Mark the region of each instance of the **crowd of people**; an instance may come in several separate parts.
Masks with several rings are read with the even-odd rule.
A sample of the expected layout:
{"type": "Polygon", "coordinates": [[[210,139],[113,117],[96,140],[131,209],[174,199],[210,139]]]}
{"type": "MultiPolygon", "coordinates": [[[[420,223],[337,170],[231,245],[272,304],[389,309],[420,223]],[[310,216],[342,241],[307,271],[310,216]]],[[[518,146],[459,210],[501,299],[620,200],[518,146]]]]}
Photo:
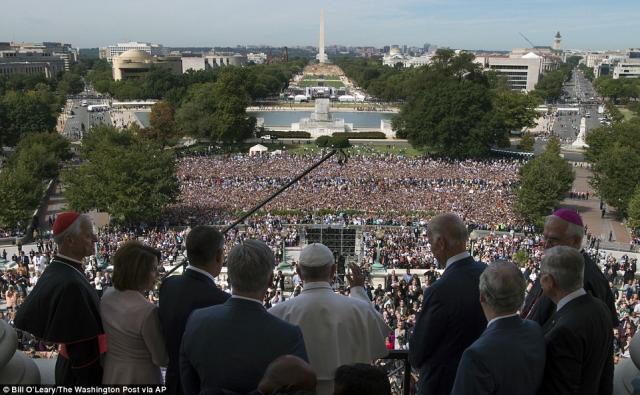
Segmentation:
{"type": "MultiPolygon", "coordinates": [[[[443,259],[430,231],[432,225],[426,222],[415,226],[377,227],[366,229],[363,233],[364,256],[361,267],[366,268],[377,261],[392,271],[384,284],[374,287],[372,282],[362,279],[362,295],[353,295],[353,281],[336,280],[333,291],[353,297],[363,296],[380,315],[380,321],[388,329],[383,337],[384,349],[412,349],[411,338],[416,336],[431,288],[443,274],[443,259]]],[[[146,306],[162,305],[162,289],[154,289],[153,281],[142,279],[138,285],[119,282],[115,273],[117,265],[116,252],[133,243],[140,249],[148,248],[153,258],[152,273],[162,272],[188,254],[188,230],[158,229],[104,229],[92,240],[91,247],[84,251],[85,264],[82,274],[100,298],[112,287],[137,291],[144,288],[146,306]]],[[[618,257],[588,248],[588,244],[584,256],[602,268],[602,275],[611,288],[612,305],[619,320],[612,327],[616,360],[629,357],[629,347],[640,318],[640,286],[634,277],[638,262],[626,254],[618,257]]],[[[545,252],[549,247],[549,235],[524,234],[498,231],[481,232],[463,248],[471,250],[471,255],[476,261],[489,264],[503,260],[515,262],[523,273],[528,294],[533,295],[538,292],[545,252]]],[[[1,318],[14,325],[20,307],[52,261],[67,256],[58,250],[59,241],[40,239],[32,251],[22,251],[6,259],[16,262],[16,268],[4,271],[0,277],[3,297],[7,304],[7,311],[1,318]]],[[[238,248],[242,248],[258,239],[273,257],[273,265],[277,264],[283,241],[288,247],[299,245],[303,234],[302,228],[284,223],[285,218],[277,216],[262,216],[221,236],[221,257],[226,257],[238,248]]],[[[310,287],[309,275],[318,275],[312,270],[304,276],[303,255],[295,266],[300,271],[291,278],[292,291],[286,278],[280,271],[266,285],[259,302],[275,312],[303,297],[310,287]]],[[[56,355],[55,347],[33,331],[19,331],[20,348],[32,355],[42,357],[56,355]]],[[[213,284],[227,298],[232,292],[232,276],[230,272],[224,279],[218,278],[213,284]]],[[[307,355],[296,354],[317,370],[313,355],[307,345],[307,355]]],[[[326,372],[316,377],[318,383],[334,382],[326,372]]],[[[120,305],[128,300],[109,292],[114,304],[120,305]]],[[[109,377],[120,377],[120,373],[111,372],[109,377]]],[[[342,215],[330,220],[346,220],[342,215]]],[[[297,323],[306,335],[302,321],[297,323]]],[[[176,368],[174,364],[173,377],[177,377],[176,368]]],[[[329,278],[337,278],[335,270],[329,278]]],[[[164,360],[160,353],[156,362],[164,360]]],[[[49,339],[57,344],[61,340],[49,339]]],[[[541,324],[544,318],[536,318],[541,324]]]]}
{"type": "MultiPolygon", "coordinates": [[[[310,215],[315,222],[321,221],[323,212],[350,213],[349,222],[365,223],[373,218],[401,220],[402,215],[411,220],[420,219],[427,220],[437,212],[451,211],[463,217],[466,222],[482,228],[522,229],[524,222],[513,212],[514,190],[518,181],[518,173],[521,163],[513,160],[462,161],[416,158],[386,154],[372,154],[351,156],[346,164],[327,163],[315,170],[266,206],[270,213],[286,213],[294,217],[291,221],[300,221],[310,215]]],[[[252,156],[239,154],[227,157],[211,156],[184,157],[179,160],[177,172],[181,192],[177,203],[169,209],[168,216],[172,223],[218,223],[235,219],[240,212],[245,212],[289,181],[302,170],[312,165],[320,157],[313,155],[252,156]]]]}

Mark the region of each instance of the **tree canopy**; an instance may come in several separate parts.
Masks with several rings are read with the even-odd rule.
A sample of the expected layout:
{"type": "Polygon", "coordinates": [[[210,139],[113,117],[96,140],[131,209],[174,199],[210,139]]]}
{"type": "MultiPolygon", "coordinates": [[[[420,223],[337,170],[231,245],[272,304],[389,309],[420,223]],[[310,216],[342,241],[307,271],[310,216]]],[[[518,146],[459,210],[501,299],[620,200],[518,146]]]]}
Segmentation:
{"type": "Polygon", "coordinates": [[[601,127],[590,132],[587,136],[587,143],[589,147],[586,153],[586,158],[593,164],[592,169],[594,173],[592,184],[606,203],[616,208],[621,216],[626,216],[631,198],[636,188],[640,183],[640,119],[635,118],[630,121],[614,123],[610,126],[601,127]]]}
{"type": "Polygon", "coordinates": [[[550,214],[563,198],[571,189],[575,176],[570,164],[560,156],[555,144],[551,144],[542,155],[536,157],[525,164],[520,170],[520,185],[517,192],[515,210],[529,222],[541,227],[545,216],[550,214]]]}
{"type": "Polygon", "coordinates": [[[522,93],[510,91],[495,75],[484,73],[480,65],[473,61],[473,55],[468,53],[455,54],[450,50],[439,50],[433,58],[431,64],[417,70],[411,81],[411,91],[399,114],[393,121],[399,137],[408,139],[412,145],[442,154],[457,157],[487,155],[492,145],[508,146],[508,135],[511,130],[518,130],[525,126],[532,126],[536,114],[534,110],[538,99],[522,93]]]}
{"type": "Polygon", "coordinates": [[[71,208],[81,211],[93,209],[108,212],[118,224],[131,224],[141,221],[157,219],[167,204],[173,202],[178,192],[178,185],[175,176],[175,153],[171,150],[163,150],[157,145],[149,143],[127,129],[120,131],[111,127],[102,126],[91,129],[85,136],[80,154],[84,162],[77,168],[62,173],[66,188],[65,195],[71,208]]]}
{"type": "Polygon", "coordinates": [[[23,136],[0,173],[0,222],[0,226],[12,228],[19,225],[24,229],[43,195],[44,181],[57,177],[61,166],[61,162],[70,158],[69,142],[61,136],[55,133],[34,133],[23,136]]]}

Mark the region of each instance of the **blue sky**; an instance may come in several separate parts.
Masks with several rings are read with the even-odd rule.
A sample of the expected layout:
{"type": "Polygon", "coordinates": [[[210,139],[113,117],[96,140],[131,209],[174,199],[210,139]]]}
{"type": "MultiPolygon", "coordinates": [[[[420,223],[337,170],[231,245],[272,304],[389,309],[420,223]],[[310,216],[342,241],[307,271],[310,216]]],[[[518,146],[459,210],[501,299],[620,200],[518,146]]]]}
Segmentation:
{"type": "Polygon", "coordinates": [[[563,48],[602,49],[622,49],[640,46],[640,0],[328,0],[58,0],[3,0],[0,15],[0,41],[64,41],[79,47],[96,47],[124,41],[149,41],[171,46],[216,46],[262,44],[278,46],[317,45],[319,12],[325,10],[327,44],[382,46],[392,44],[422,46],[425,42],[454,48],[473,49],[509,49],[528,45],[517,32],[521,32],[537,45],[550,45],[557,30],[563,35],[563,48]]]}

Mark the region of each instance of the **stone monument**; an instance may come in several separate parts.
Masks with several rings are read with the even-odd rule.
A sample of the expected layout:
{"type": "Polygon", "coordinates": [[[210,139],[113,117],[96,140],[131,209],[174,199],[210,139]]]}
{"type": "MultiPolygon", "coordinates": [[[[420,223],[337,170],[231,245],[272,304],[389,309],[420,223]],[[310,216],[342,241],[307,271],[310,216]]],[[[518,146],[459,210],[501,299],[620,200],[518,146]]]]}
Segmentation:
{"type": "Polygon", "coordinates": [[[323,135],[330,135],[334,133],[345,132],[349,132],[353,131],[353,124],[345,123],[344,119],[333,119],[330,113],[330,99],[315,99],[315,109],[309,118],[302,118],[298,123],[292,123],[291,128],[292,131],[305,131],[310,133],[312,138],[316,138],[323,135]]]}

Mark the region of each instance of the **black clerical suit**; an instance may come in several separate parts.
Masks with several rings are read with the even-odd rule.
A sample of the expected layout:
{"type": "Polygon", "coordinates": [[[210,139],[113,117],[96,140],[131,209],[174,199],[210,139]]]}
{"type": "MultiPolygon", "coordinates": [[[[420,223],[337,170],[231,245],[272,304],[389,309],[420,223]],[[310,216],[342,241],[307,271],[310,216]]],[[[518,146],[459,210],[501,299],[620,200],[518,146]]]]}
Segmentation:
{"type": "Polygon", "coordinates": [[[100,362],[100,354],[106,351],[106,343],[99,311],[99,299],[95,289],[83,274],[81,265],[76,262],[56,256],[48,266],[16,314],[15,326],[43,340],[59,344],[59,354],[56,362],[55,383],[59,385],[100,385],[102,380],[102,368],[100,362]]]}
{"type": "Polygon", "coordinates": [[[552,316],[543,328],[547,350],[544,380],[539,395],[553,394],[558,395],[572,394],[579,395],[611,395],[613,390],[613,334],[609,311],[603,303],[589,294],[585,294],[570,301],[552,316]]]}
{"type": "MultiPolygon", "coordinates": [[[[613,295],[608,282],[604,275],[593,260],[587,254],[583,252],[584,262],[584,288],[588,293],[601,300],[606,306],[610,313],[612,326],[617,327],[619,322],[613,295]]],[[[539,276],[534,283],[525,301],[521,316],[523,318],[534,320],[543,326],[555,311],[555,304],[547,297],[541,291],[539,276]]]]}

